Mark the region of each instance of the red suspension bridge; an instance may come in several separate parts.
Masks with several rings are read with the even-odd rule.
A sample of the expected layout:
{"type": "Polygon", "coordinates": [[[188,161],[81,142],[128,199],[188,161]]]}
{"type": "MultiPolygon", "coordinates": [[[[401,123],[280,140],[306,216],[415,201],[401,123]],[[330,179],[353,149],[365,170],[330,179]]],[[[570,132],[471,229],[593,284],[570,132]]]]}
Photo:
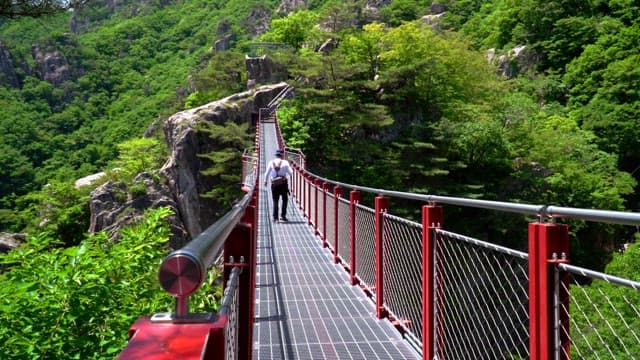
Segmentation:
{"type": "Polygon", "coordinates": [[[306,171],[304,154],[287,148],[287,157],[294,167],[288,223],[271,222],[271,199],[258,178],[266,166],[265,157],[285,146],[274,118],[274,106],[261,110],[254,151],[243,154],[243,177],[247,194],[232,210],[187,245],[165,257],[158,274],[163,288],[176,299],[175,311],[141,318],[130,327],[130,341],[118,359],[579,359],[635,359],[640,348],[640,283],[571,265],[568,226],[555,220],[565,218],[634,226],[640,226],[640,214],[489,201],[388,191],[341,183],[320,177],[306,171]],[[521,214],[529,235],[527,253],[475,239],[472,235],[447,231],[443,206],[447,205],[521,214]],[[188,298],[203,283],[209,268],[221,255],[224,263],[224,298],[218,313],[189,313],[188,298]],[[419,223],[393,215],[389,200],[397,198],[421,202],[422,219],[419,223]],[[362,194],[375,194],[374,208],[360,204],[362,194]]]}

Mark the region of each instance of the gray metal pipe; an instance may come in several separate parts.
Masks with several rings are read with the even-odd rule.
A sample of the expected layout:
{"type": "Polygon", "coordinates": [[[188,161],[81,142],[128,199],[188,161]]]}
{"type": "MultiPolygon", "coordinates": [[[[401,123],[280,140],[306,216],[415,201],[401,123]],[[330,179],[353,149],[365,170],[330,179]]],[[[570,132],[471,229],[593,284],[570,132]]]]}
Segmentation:
{"type": "Polygon", "coordinates": [[[188,304],[185,303],[185,299],[199,288],[205,279],[207,270],[220,255],[223,249],[225,241],[241,219],[253,195],[252,188],[232,209],[181,249],[171,252],[163,261],[160,267],[158,276],[160,283],[164,290],[179,299],[178,303],[183,305],[177,307],[178,317],[185,315],[180,313],[188,312],[188,304]]]}
{"type": "Polygon", "coordinates": [[[444,204],[475,208],[480,208],[498,211],[536,216],[542,219],[549,218],[565,218],[625,225],[640,226],[640,213],[615,211],[560,207],[559,206],[524,204],[495,201],[463,198],[421,194],[387,190],[367,187],[334,181],[320,177],[304,169],[300,170],[324,182],[345,188],[391,197],[420,201],[432,204],[444,204]]]}

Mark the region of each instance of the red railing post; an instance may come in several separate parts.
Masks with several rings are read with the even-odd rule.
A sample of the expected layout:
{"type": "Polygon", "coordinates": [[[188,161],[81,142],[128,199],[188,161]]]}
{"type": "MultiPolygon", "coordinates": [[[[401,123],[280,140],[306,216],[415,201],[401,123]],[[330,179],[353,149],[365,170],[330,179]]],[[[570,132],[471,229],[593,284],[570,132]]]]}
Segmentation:
{"type": "Polygon", "coordinates": [[[384,253],[383,249],[384,231],[384,215],[388,212],[389,204],[389,199],[382,196],[377,196],[375,199],[375,245],[376,259],[375,270],[376,274],[375,278],[376,286],[375,290],[376,296],[376,317],[381,318],[386,317],[388,313],[384,307],[384,253]]]}
{"type": "Polygon", "coordinates": [[[351,284],[354,285],[358,283],[356,272],[356,219],[356,211],[357,205],[360,201],[360,196],[361,196],[359,191],[354,190],[350,192],[350,238],[351,246],[350,255],[351,259],[350,270],[350,274],[351,284]]]}
{"type": "MultiPolygon", "coordinates": [[[[329,183],[323,181],[322,186],[322,196],[323,200],[322,217],[323,220],[321,225],[321,235],[323,242],[323,247],[328,248],[327,229],[327,195],[330,189],[329,183]]],[[[334,252],[338,250],[334,249],[334,252]]]]}
{"type": "Polygon", "coordinates": [[[334,263],[339,263],[339,247],[338,249],[339,243],[339,211],[340,199],[342,195],[342,187],[338,185],[334,187],[334,215],[333,213],[334,221],[334,263]]]}
{"type": "Polygon", "coordinates": [[[443,218],[443,210],[441,206],[424,205],[422,209],[422,296],[423,300],[422,307],[422,348],[423,352],[422,359],[427,360],[434,359],[435,351],[435,341],[436,337],[435,330],[435,283],[436,279],[435,274],[435,236],[434,229],[442,227],[443,218]]]}
{"type": "MultiPolygon", "coordinates": [[[[544,360],[555,359],[556,347],[554,319],[556,319],[554,309],[554,292],[555,288],[554,273],[555,261],[560,257],[568,259],[569,255],[569,245],[568,226],[564,224],[540,223],[530,223],[528,239],[529,243],[529,284],[530,360],[544,360]]],[[[558,354],[560,359],[565,359],[564,355],[568,353],[568,339],[564,339],[563,343],[557,345],[565,347],[565,352],[560,351],[558,354]]],[[[565,288],[568,288],[568,277],[564,275],[565,288]]],[[[560,299],[566,303],[569,299],[565,296],[560,299]]]]}

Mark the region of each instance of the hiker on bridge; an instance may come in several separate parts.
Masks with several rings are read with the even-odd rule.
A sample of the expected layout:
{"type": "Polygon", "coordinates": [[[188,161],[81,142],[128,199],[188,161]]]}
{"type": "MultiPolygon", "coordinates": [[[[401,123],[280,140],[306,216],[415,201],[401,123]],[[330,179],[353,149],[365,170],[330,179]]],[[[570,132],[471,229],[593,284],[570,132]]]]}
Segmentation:
{"type": "Polygon", "coordinates": [[[271,181],[271,189],[273,204],[273,218],[274,222],[281,221],[288,221],[287,216],[287,210],[288,196],[290,192],[288,182],[288,178],[293,174],[289,162],[284,159],[284,150],[278,149],[275,154],[276,157],[268,163],[266,171],[264,175],[264,185],[266,186],[269,180],[271,181]],[[280,218],[278,218],[279,210],[279,201],[282,197],[282,205],[280,214],[280,218]]]}

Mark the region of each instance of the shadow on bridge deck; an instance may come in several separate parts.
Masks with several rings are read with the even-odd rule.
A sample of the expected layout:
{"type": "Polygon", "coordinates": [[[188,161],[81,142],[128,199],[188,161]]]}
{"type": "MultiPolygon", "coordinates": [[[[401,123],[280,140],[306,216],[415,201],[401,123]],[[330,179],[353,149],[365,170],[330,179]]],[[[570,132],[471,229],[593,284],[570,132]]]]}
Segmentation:
{"type": "MultiPolygon", "coordinates": [[[[388,320],[376,318],[374,304],[359,287],[350,285],[348,273],[339,265],[333,263],[333,256],[321,243],[297,207],[293,198],[289,198],[288,222],[273,223],[271,219],[271,196],[268,190],[262,188],[260,197],[256,283],[256,297],[253,359],[420,359],[419,354],[403,339],[401,335],[388,320]]],[[[275,134],[274,124],[263,124],[263,148],[261,171],[265,169],[265,161],[275,150],[275,134]]]]}

